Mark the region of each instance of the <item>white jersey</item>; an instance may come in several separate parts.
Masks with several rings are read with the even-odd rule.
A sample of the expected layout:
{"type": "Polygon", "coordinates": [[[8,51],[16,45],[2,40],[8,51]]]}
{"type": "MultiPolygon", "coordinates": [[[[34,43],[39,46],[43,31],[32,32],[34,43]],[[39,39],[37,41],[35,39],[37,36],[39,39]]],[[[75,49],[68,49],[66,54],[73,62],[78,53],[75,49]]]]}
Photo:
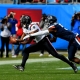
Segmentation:
{"type": "MultiPolygon", "coordinates": [[[[29,29],[23,28],[23,32],[26,34],[30,34],[28,33],[32,32],[36,30],[41,31],[39,27],[36,23],[31,23],[28,28],[29,29]]],[[[46,35],[41,35],[39,36],[35,36],[35,39],[33,39],[37,42],[36,43],[43,39],[45,36],[46,35]]]]}

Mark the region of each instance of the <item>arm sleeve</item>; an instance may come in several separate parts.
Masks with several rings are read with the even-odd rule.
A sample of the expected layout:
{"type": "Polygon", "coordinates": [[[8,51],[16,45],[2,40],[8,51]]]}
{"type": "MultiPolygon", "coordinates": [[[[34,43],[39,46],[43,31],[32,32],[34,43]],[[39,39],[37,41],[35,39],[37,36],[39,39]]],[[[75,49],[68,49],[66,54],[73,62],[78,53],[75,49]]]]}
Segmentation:
{"type": "Polygon", "coordinates": [[[47,30],[43,30],[45,31],[41,31],[28,35],[26,35],[23,39],[23,40],[29,38],[30,37],[42,35],[48,35],[49,33],[49,31],[47,30]]]}
{"type": "Polygon", "coordinates": [[[48,35],[49,33],[49,31],[47,30],[43,30],[45,31],[40,31],[29,35],[31,36],[35,36],[44,35],[48,35]]]}

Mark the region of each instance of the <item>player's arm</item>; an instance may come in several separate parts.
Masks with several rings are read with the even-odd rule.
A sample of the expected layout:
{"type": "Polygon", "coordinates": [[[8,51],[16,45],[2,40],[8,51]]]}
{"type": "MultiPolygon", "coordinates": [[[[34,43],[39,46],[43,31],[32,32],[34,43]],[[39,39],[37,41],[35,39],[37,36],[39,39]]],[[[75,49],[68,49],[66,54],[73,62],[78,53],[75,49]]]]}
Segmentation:
{"type": "Polygon", "coordinates": [[[57,38],[58,37],[56,37],[51,34],[47,36],[51,42],[56,42],[57,38]]]}
{"type": "Polygon", "coordinates": [[[43,30],[45,31],[39,31],[35,33],[27,35],[22,39],[24,40],[28,38],[37,36],[44,35],[44,34],[49,35],[49,31],[47,30],[43,30]]]}
{"type": "Polygon", "coordinates": [[[31,42],[32,40],[32,38],[29,38],[25,40],[19,43],[23,44],[27,44],[31,42]]]}
{"type": "Polygon", "coordinates": [[[23,44],[27,44],[30,43],[33,39],[35,37],[30,37],[26,39],[22,39],[26,36],[24,35],[29,35],[34,33],[38,31],[37,29],[32,31],[31,31],[27,34],[23,34],[21,38],[22,42],[19,43],[23,44]]]}
{"type": "Polygon", "coordinates": [[[28,34],[32,34],[35,33],[39,31],[38,29],[32,31],[28,34]]]}
{"type": "Polygon", "coordinates": [[[27,34],[25,29],[22,31],[24,32],[20,39],[17,40],[17,41],[22,43],[23,44],[29,43],[33,37],[28,37],[31,39],[27,40],[29,39],[26,40],[26,39],[27,38],[23,39],[26,35],[34,34],[32,33],[38,32],[38,29],[34,26],[32,27],[31,28],[31,32],[30,30],[27,34]]]}
{"type": "Polygon", "coordinates": [[[54,32],[56,32],[57,31],[55,27],[56,26],[50,26],[50,28],[48,28],[49,33],[54,32]]]}
{"type": "Polygon", "coordinates": [[[48,28],[48,30],[41,31],[28,35],[23,38],[23,40],[30,37],[35,36],[44,35],[48,35],[53,32],[56,32],[56,30],[55,26],[50,26],[52,27],[48,28]]]}
{"type": "Polygon", "coordinates": [[[24,37],[27,35],[24,33],[23,33],[20,39],[16,39],[17,42],[21,42],[24,41],[23,38],[24,37]]]}
{"type": "Polygon", "coordinates": [[[52,42],[56,42],[57,38],[58,37],[53,36],[55,37],[50,38],[51,43],[52,42]]]}

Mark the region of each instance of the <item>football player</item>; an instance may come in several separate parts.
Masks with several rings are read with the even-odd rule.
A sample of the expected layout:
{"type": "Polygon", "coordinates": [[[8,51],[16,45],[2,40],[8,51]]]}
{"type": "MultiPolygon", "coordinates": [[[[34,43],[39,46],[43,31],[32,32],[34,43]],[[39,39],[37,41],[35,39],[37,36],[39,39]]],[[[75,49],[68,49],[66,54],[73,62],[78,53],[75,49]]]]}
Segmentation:
{"type": "MultiPolygon", "coordinates": [[[[19,65],[14,65],[15,68],[21,71],[23,71],[25,67],[26,62],[29,57],[29,53],[38,51],[43,49],[44,47],[45,49],[45,50],[51,54],[52,56],[57,58],[65,62],[71,66],[75,73],[76,71],[77,73],[77,68],[75,64],[67,59],[67,58],[57,52],[55,48],[51,45],[51,43],[48,38],[49,37],[47,37],[44,35],[38,35],[40,36],[35,36],[31,37],[27,40],[26,41],[27,44],[29,41],[29,44],[31,40],[35,39],[36,43],[32,45],[31,45],[24,50],[24,54],[22,59],[22,63],[19,65]]],[[[23,31],[25,35],[30,35],[34,33],[39,32],[41,31],[39,27],[39,26],[34,23],[32,23],[32,20],[30,16],[26,15],[22,20],[23,26],[23,28],[24,26],[23,31]]],[[[21,39],[17,39],[17,41],[20,41],[18,42],[23,41],[20,43],[24,43],[23,39],[24,35],[23,34],[21,39]]]]}
{"type": "Polygon", "coordinates": [[[65,40],[69,42],[68,49],[68,56],[69,60],[74,62],[78,64],[80,64],[80,59],[76,57],[75,58],[75,54],[77,50],[78,47],[79,49],[80,45],[80,35],[76,33],[76,34],[63,27],[60,23],[57,23],[57,18],[54,16],[48,16],[47,18],[50,24],[48,30],[40,31],[38,32],[24,37],[24,39],[28,37],[41,35],[44,34],[49,34],[50,33],[56,37],[58,37],[65,40]]]}

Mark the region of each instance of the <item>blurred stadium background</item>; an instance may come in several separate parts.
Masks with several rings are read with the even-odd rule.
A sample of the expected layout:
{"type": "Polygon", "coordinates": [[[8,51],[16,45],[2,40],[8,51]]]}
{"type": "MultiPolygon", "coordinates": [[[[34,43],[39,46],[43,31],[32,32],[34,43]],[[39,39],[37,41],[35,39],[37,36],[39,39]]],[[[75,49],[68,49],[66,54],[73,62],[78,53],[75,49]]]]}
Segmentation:
{"type": "Polygon", "coordinates": [[[37,3],[41,4],[39,3],[50,4],[54,4],[58,3],[61,4],[59,3],[63,4],[68,3],[66,4],[71,3],[73,3],[71,4],[78,3],[76,4],[80,3],[80,0],[0,0],[0,4],[1,3],[5,4],[4,3],[10,4],[9,3],[17,4],[26,3],[24,4],[31,3],[37,3]]]}
{"type": "MultiPolygon", "coordinates": [[[[41,52],[37,52],[38,53],[30,54],[30,57],[28,61],[28,64],[27,64],[24,72],[20,72],[16,70],[11,66],[14,64],[20,64],[21,62],[22,56],[20,55],[16,58],[10,58],[12,57],[6,58],[0,58],[0,80],[80,80],[80,72],[79,70],[77,74],[76,75],[73,71],[69,66],[61,61],[60,61],[56,59],[51,56],[52,57],[48,57],[48,53],[46,51],[44,55],[45,56],[39,57],[39,53],[41,52]]],[[[45,0],[45,2],[41,2],[39,1],[38,3],[38,0],[34,0],[33,2],[27,2],[30,0],[0,0],[0,18],[4,17],[6,15],[11,11],[12,11],[16,12],[16,16],[15,16],[18,20],[20,15],[26,13],[24,14],[29,13],[31,15],[34,21],[35,22],[39,21],[42,13],[44,13],[54,15],[57,17],[58,21],[59,22],[64,26],[70,30],[71,30],[71,26],[70,26],[72,15],[74,15],[75,12],[79,12],[80,10],[80,0],[45,0]],[[39,18],[36,17],[38,16],[39,18]]],[[[58,38],[56,43],[52,43],[55,48],[59,50],[63,50],[58,52],[63,55],[67,56],[67,51],[68,42],[58,38]],[[64,51],[65,49],[66,51],[64,51]]],[[[1,40],[0,42],[0,49],[1,47],[1,40]]],[[[78,68],[80,71],[80,68],[78,64],[78,68]]],[[[10,44],[10,48],[11,50],[11,46],[10,44]]],[[[78,54],[77,56],[79,56],[78,54]]]]}
{"type": "MultiPolygon", "coordinates": [[[[75,12],[79,12],[80,10],[79,5],[80,7],[80,1],[78,0],[0,0],[0,8],[1,12],[0,17],[1,18],[5,16],[11,11],[17,12],[16,13],[16,14],[15,18],[19,20],[20,15],[26,13],[24,14],[29,14],[32,18],[34,22],[39,22],[41,17],[41,14],[44,13],[53,15],[57,17],[58,21],[59,22],[66,28],[70,30],[71,30],[71,19],[75,12]]],[[[56,43],[51,43],[53,44],[55,48],[60,50],[60,49],[64,50],[67,49],[68,43],[67,41],[63,40],[58,38],[56,43]]],[[[0,43],[0,49],[1,47],[1,41],[0,43]]],[[[11,50],[11,45],[10,48],[11,50]]]]}

